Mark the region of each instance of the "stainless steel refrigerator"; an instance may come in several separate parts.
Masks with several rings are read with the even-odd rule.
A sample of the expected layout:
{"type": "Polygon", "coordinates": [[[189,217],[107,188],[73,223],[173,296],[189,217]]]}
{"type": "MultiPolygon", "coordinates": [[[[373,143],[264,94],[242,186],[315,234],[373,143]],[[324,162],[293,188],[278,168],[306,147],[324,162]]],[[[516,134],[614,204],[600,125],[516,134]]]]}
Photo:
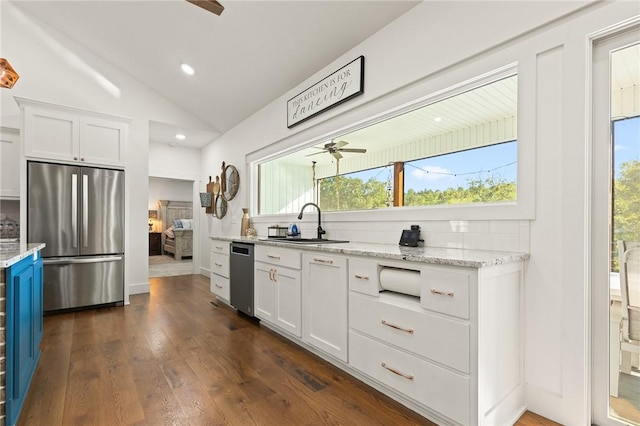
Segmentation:
{"type": "Polygon", "coordinates": [[[47,244],[42,253],[44,260],[43,287],[43,308],[45,312],[107,304],[123,304],[124,295],[124,171],[37,162],[29,162],[27,167],[28,209],[27,233],[29,242],[43,242],[47,244]]]}

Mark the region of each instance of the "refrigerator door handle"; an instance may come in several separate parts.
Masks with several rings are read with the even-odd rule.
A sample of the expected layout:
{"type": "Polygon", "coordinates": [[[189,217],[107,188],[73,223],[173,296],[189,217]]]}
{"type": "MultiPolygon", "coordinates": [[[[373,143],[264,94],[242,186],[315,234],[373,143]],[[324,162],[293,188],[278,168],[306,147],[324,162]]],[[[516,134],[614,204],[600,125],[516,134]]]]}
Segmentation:
{"type": "Polygon", "coordinates": [[[82,218],[82,237],[83,247],[88,247],[88,217],[89,213],[88,186],[88,175],[83,174],[82,178],[83,178],[82,186],[83,190],[83,195],[82,218]]]}
{"type": "Polygon", "coordinates": [[[72,240],[72,247],[77,247],[78,231],[78,222],[77,211],[78,203],[77,205],[78,197],[78,177],[75,173],[71,175],[72,180],[71,183],[71,208],[72,240]]]}
{"type": "Polygon", "coordinates": [[[109,262],[115,262],[123,260],[123,256],[112,256],[110,257],[84,258],[71,257],[65,258],[57,258],[43,259],[43,264],[48,265],[53,265],[76,264],[100,263],[109,262]]]}

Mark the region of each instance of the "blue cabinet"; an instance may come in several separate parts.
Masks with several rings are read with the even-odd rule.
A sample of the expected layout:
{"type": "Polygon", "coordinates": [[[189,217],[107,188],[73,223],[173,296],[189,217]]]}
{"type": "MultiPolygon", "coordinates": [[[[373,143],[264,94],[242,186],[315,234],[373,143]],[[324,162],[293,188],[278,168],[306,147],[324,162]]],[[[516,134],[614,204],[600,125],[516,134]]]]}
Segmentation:
{"type": "Polygon", "coordinates": [[[16,424],[21,408],[39,359],[43,325],[42,296],[42,260],[39,252],[28,257],[9,267],[6,274],[6,344],[6,416],[7,426],[16,424]]]}

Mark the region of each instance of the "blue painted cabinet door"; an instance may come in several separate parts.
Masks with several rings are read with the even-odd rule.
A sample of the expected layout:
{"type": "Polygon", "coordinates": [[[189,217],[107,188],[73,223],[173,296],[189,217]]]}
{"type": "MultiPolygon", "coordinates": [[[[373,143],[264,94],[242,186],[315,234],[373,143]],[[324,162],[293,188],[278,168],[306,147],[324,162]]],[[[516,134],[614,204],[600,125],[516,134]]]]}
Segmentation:
{"type": "Polygon", "coordinates": [[[39,347],[42,334],[42,260],[39,256],[35,262],[31,256],[10,267],[7,276],[7,309],[6,406],[7,425],[12,425],[16,423],[39,358],[40,352],[39,347]]]}

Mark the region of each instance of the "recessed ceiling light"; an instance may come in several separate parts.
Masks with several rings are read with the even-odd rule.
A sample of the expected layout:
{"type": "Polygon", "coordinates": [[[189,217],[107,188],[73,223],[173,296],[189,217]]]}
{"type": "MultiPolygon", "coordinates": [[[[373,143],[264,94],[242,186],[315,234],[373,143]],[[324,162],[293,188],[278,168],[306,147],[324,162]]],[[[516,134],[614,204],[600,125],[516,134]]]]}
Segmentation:
{"type": "Polygon", "coordinates": [[[176,134],[176,139],[181,140],[187,139],[185,138],[187,137],[183,134],[176,134]]]}
{"type": "Polygon", "coordinates": [[[436,117],[435,116],[434,121],[439,122],[443,121],[442,120],[442,118],[440,117],[436,117]]]}
{"type": "Polygon", "coordinates": [[[182,68],[183,72],[189,75],[193,75],[195,71],[194,70],[190,65],[184,63],[181,66],[181,70],[182,68]]]}

